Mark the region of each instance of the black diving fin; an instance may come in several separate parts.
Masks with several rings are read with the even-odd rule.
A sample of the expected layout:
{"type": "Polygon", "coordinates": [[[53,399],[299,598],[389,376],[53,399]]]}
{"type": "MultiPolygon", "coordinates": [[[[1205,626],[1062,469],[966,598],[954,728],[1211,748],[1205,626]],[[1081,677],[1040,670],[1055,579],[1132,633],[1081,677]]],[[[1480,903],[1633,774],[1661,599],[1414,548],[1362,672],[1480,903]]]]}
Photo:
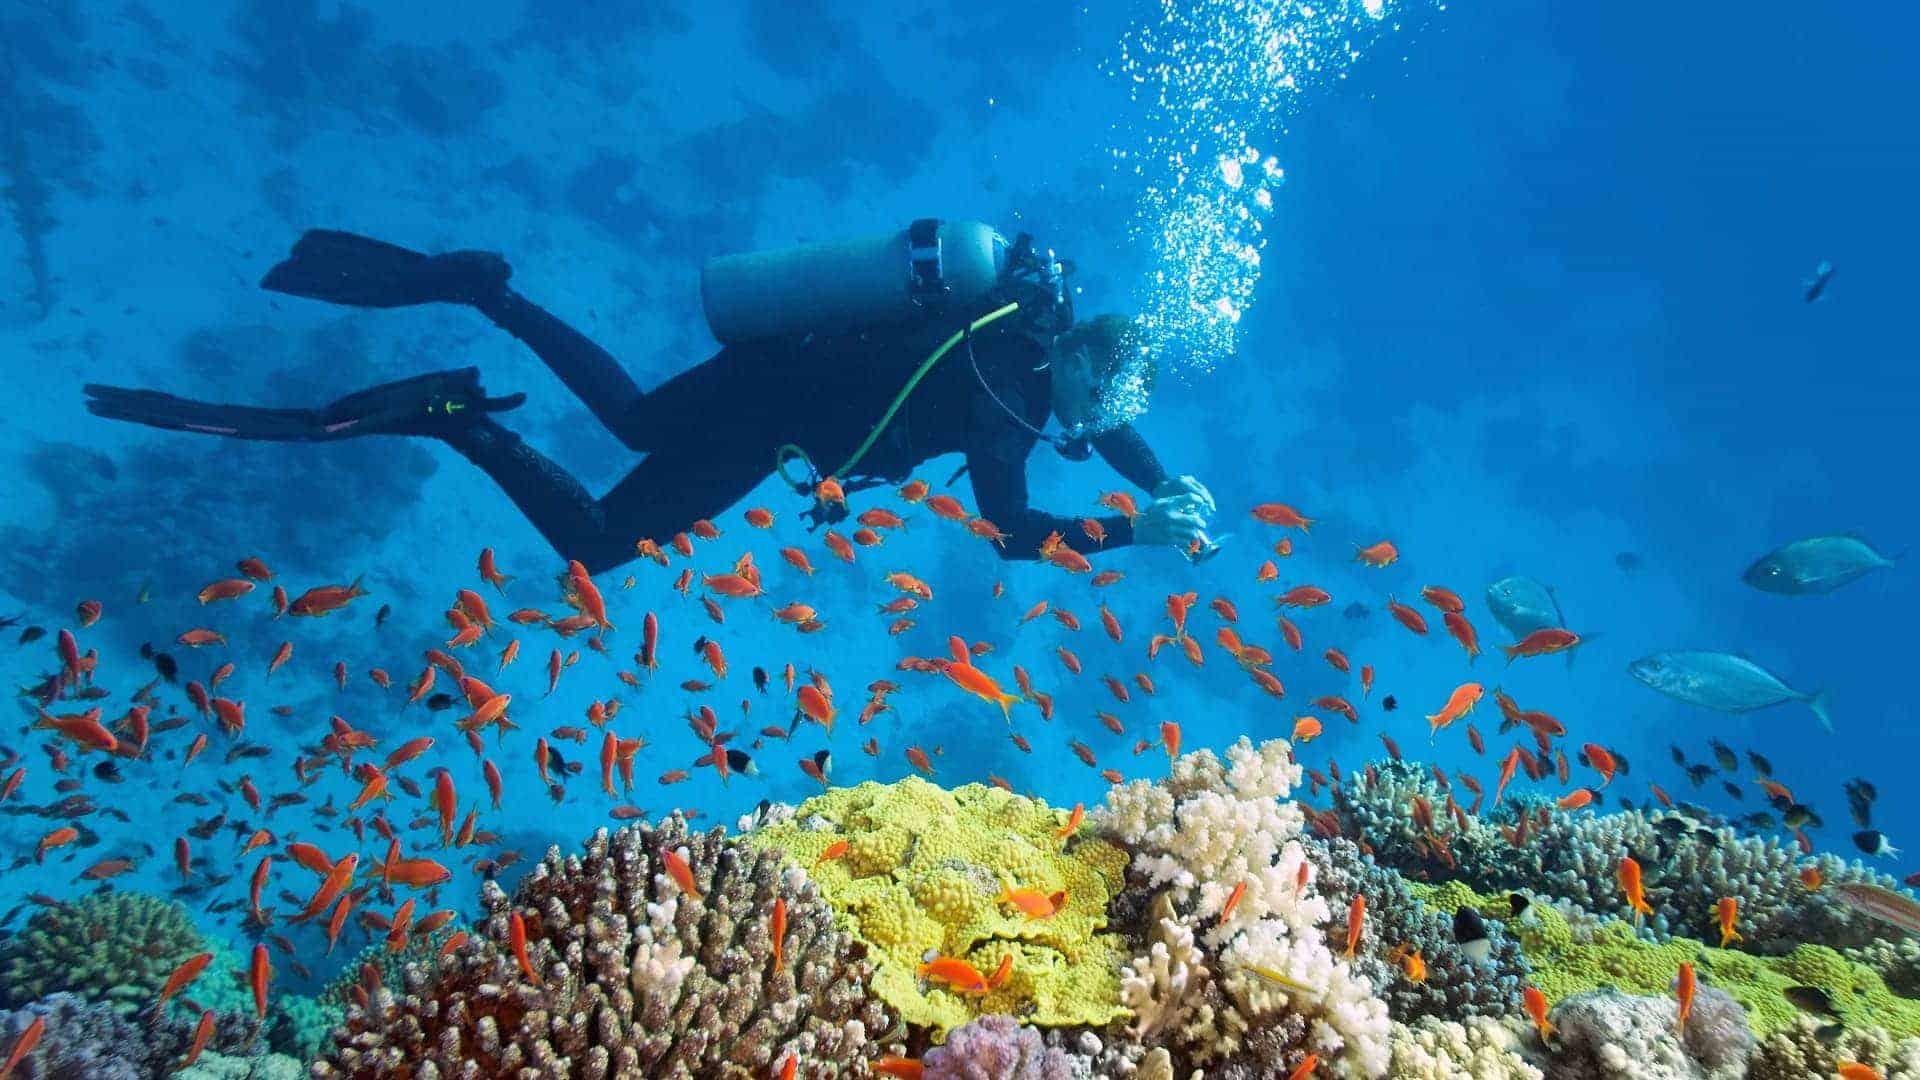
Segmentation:
{"type": "Polygon", "coordinates": [[[384,384],[348,395],[321,409],[282,409],[202,402],[154,391],[89,384],[84,387],[87,409],[97,416],[171,430],[212,434],[251,440],[314,442],[371,434],[437,436],[483,415],[515,408],[525,402],[524,393],[489,399],[480,387],[478,369],[470,367],[431,373],[384,384]]]}
{"type": "Polygon", "coordinates": [[[511,267],[499,254],[482,251],[459,251],[438,255],[429,255],[358,234],[316,228],[303,233],[285,260],[272,267],[259,283],[266,290],[348,306],[390,308],[432,303],[475,303],[500,293],[511,275],[511,267]]]}

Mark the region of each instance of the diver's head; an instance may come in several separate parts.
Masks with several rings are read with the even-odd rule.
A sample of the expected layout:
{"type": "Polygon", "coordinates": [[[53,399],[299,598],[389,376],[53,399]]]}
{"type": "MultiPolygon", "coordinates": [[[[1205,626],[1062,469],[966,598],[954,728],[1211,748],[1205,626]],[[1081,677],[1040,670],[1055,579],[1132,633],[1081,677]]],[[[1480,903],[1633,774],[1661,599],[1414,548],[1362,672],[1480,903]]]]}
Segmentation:
{"type": "Polygon", "coordinates": [[[1138,327],[1134,319],[1116,314],[1103,314],[1072,327],[1053,341],[1050,356],[1052,409],[1060,424],[1071,432],[1095,433],[1125,424],[1144,412],[1154,382],[1155,368],[1142,346],[1138,327]]]}

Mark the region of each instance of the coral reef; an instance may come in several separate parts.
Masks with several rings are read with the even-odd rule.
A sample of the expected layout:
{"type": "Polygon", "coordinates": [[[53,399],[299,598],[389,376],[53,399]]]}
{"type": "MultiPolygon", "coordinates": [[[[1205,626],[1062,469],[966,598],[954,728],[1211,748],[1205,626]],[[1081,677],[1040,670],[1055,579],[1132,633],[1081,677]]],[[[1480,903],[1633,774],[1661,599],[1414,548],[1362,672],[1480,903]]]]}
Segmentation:
{"type": "Polygon", "coordinates": [[[1542,1080],[1542,1070],[1527,1060],[1520,1051],[1520,1038],[1512,1023],[1487,1016],[1471,1016],[1460,1022],[1425,1016],[1411,1024],[1395,1023],[1391,1039],[1391,1062],[1387,1074],[1399,1080],[1542,1080]]]}
{"type": "Polygon", "coordinates": [[[1882,1027],[1847,1027],[1825,1039],[1820,1036],[1820,1022],[1804,1015],[1762,1041],[1749,1069],[1748,1080],[1805,1080],[1809,1077],[1834,1077],[1839,1060],[1854,1060],[1876,1068],[1889,1080],[1920,1080],[1920,1037],[1895,1038],[1882,1027]]]}
{"type": "MultiPolygon", "coordinates": [[[[17,1008],[54,992],[69,992],[87,1001],[109,1004],[122,1014],[151,1004],[168,975],[184,960],[210,947],[180,904],[129,890],[94,893],[71,903],[41,909],[20,932],[0,943],[0,1005],[17,1008]]],[[[225,977],[217,952],[215,961],[187,994],[206,1007],[222,1008],[226,1001],[217,1001],[225,977]]]]}
{"type": "Polygon", "coordinates": [[[1124,881],[1125,852],[1088,834],[1061,840],[1061,813],[1039,802],[979,784],[948,791],[914,777],[887,785],[869,783],[825,793],[801,805],[791,820],[757,830],[747,840],[755,846],[780,848],[812,872],[822,895],[848,931],[874,951],[874,991],[909,1023],[941,1034],[984,1014],[1011,1013],[1032,1024],[1098,1026],[1125,1016],[1117,973],[1125,953],[1122,939],[1107,931],[1107,902],[1124,881]],[[1012,971],[1004,986],[984,994],[962,995],[920,979],[919,966],[929,952],[957,957],[990,974],[1010,955],[1012,971]],[[1035,918],[997,899],[1006,887],[1066,894],[1063,906],[1050,916],[1035,918]],[[822,851],[840,839],[848,842],[844,856],[821,862],[822,851]]]}
{"type": "Polygon", "coordinates": [[[345,1020],[345,1000],[332,1000],[289,994],[277,999],[269,1016],[266,1034],[269,1049],[305,1061],[319,1057],[330,1044],[333,1031],[345,1020]]]}
{"type": "Polygon", "coordinates": [[[490,881],[482,894],[486,913],[472,940],[434,967],[409,967],[403,994],[382,986],[366,1008],[350,1007],[342,1038],[314,1068],[315,1077],[386,1075],[407,1066],[442,1076],[501,1076],[522,1069],[587,1077],[629,1075],[759,1078],[772,1074],[791,1053],[801,1077],[860,1076],[877,1048],[873,1036],[892,1027],[893,1017],[867,990],[871,973],[859,946],[838,929],[807,875],[773,851],[757,850],[717,831],[695,835],[676,814],[656,827],[638,825],[593,835],[580,855],[563,856],[555,849],[524,878],[512,900],[490,881]],[[777,898],[785,901],[788,925],[781,968],[775,971],[769,916],[777,898]],[[663,853],[677,853],[689,865],[696,896],[676,885],[663,853]],[[511,943],[516,917],[525,930],[525,970],[511,943]]]}
{"type": "Polygon", "coordinates": [[[1007,1014],[986,1015],[950,1033],[945,1044],[930,1051],[924,1057],[925,1076],[931,1080],[1070,1080],[1074,1075],[1073,1057],[1064,1051],[1047,1047],[1040,1034],[1007,1014]]]}
{"type": "Polygon", "coordinates": [[[1562,1001],[1550,1017],[1558,1029],[1549,1076],[1566,1080],[1742,1080],[1755,1044],[1739,1005],[1723,992],[1704,986],[1697,991],[1684,1033],[1677,1023],[1677,1000],[1673,997],[1636,996],[1609,989],[1582,992],[1562,1001]]]}
{"type": "MultiPolygon", "coordinates": [[[[1484,963],[1470,959],[1455,942],[1452,922],[1459,901],[1432,906],[1425,900],[1435,892],[1377,864],[1346,839],[1337,838],[1308,844],[1307,851],[1315,866],[1319,889],[1332,896],[1366,896],[1369,933],[1365,940],[1365,957],[1354,964],[1379,990],[1395,1020],[1408,1024],[1425,1015],[1449,1020],[1479,1015],[1496,1016],[1517,1015],[1520,994],[1530,972],[1518,943],[1495,922],[1487,923],[1489,954],[1484,963]],[[1418,952],[1426,969],[1423,981],[1411,981],[1402,965],[1385,960],[1394,949],[1418,952]]],[[[1329,945],[1344,948],[1343,924],[1329,932],[1329,945]]]]}
{"type": "Polygon", "coordinates": [[[1806,858],[1777,838],[1746,835],[1674,814],[1627,811],[1610,814],[1543,813],[1548,804],[1520,796],[1483,816],[1443,814],[1450,797],[1425,763],[1410,761],[1381,763],[1333,789],[1335,807],[1354,835],[1366,839],[1382,863],[1420,880],[1458,878],[1481,890],[1527,887],[1598,913],[1630,918],[1632,914],[1614,881],[1619,858],[1631,854],[1642,864],[1645,893],[1654,911],[1647,924],[1657,933],[1705,936],[1714,928],[1718,901],[1725,896],[1739,900],[1745,950],[1767,953],[1787,952],[1802,941],[1818,941],[1838,947],[1857,947],[1897,936],[1895,931],[1799,884],[1798,875],[1803,866],[1817,866],[1828,882],[1863,881],[1891,888],[1895,882],[1859,863],[1824,854],[1806,858]],[[1434,810],[1435,832],[1445,840],[1444,856],[1413,826],[1408,808],[1415,796],[1426,800],[1434,810]],[[1530,839],[1517,847],[1498,831],[1518,813],[1534,814],[1530,839]]]}
{"type": "MultiPolygon", "coordinates": [[[[169,1074],[191,1047],[198,1020],[175,1013],[163,1019],[132,1019],[105,1002],[90,1003],[76,995],[62,992],[50,995],[0,1015],[0,1046],[11,1048],[36,1017],[45,1020],[45,1031],[38,1045],[23,1061],[13,1075],[21,1080],[137,1080],[169,1074]]],[[[258,1028],[250,1016],[233,1013],[220,1015],[208,1044],[208,1053],[231,1055],[233,1060],[251,1065],[262,1060],[255,1045],[258,1028]]]]}
{"type": "Polygon", "coordinates": [[[1385,1006],[1347,963],[1334,960],[1323,929],[1332,916],[1327,903],[1303,871],[1307,858],[1301,835],[1304,818],[1298,806],[1284,800],[1303,774],[1284,739],[1255,745],[1244,736],[1227,750],[1224,762],[1205,748],[1179,757],[1163,783],[1136,781],[1113,788],[1093,823],[1132,852],[1131,870],[1145,888],[1164,891],[1189,925],[1209,924],[1198,935],[1220,976],[1199,981],[1199,992],[1179,995],[1164,1026],[1173,1032],[1168,1044],[1223,1077],[1285,1074],[1310,1052],[1320,1055],[1325,1071],[1336,1076],[1377,1076],[1387,1067],[1389,1024],[1385,1006]],[[1310,992],[1275,984],[1255,970],[1277,974],[1310,992]],[[1237,887],[1241,894],[1229,920],[1219,918],[1237,887]]]}

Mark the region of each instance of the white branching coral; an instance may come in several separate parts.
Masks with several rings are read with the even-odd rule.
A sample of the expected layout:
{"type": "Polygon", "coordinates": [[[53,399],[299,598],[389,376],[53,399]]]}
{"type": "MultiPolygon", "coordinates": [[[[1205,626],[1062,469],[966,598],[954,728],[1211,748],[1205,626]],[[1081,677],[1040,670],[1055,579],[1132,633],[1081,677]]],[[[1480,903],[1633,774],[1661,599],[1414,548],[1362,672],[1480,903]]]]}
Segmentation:
{"type": "MultiPolygon", "coordinates": [[[[1157,1012],[1143,1023],[1180,1032],[1198,1061],[1248,1054],[1247,1032],[1274,1032],[1304,1020],[1300,1038],[1254,1040],[1262,1057],[1312,1050],[1331,1075],[1350,1077],[1380,1076],[1387,1070],[1390,1021],[1368,982],[1331,954],[1319,927],[1330,919],[1329,904],[1313,886],[1301,840],[1304,815],[1286,798],[1303,774],[1284,739],[1255,745],[1244,736],[1226,751],[1225,763],[1205,748],[1179,758],[1163,784],[1136,781],[1110,790],[1105,806],[1093,815],[1096,827],[1132,852],[1132,871],[1162,891],[1189,924],[1209,926],[1200,937],[1225,994],[1154,995],[1142,980],[1137,993],[1158,1010],[1170,1000],[1184,1015],[1174,1019],[1157,1012]],[[1250,972],[1257,968],[1309,989],[1294,991],[1250,972]],[[1241,893],[1229,920],[1219,918],[1237,888],[1241,893]]],[[[1145,968],[1134,966],[1137,981],[1156,971],[1151,953],[1145,968]]]]}
{"type": "Polygon", "coordinates": [[[1484,1016],[1471,1016],[1462,1023],[1425,1016],[1411,1025],[1393,1024],[1390,1076],[1407,1080],[1541,1080],[1543,1072],[1524,1058],[1519,1051],[1520,1041],[1510,1021],[1484,1016]]]}
{"type": "Polygon", "coordinates": [[[1135,1038],[1148,1043],[1183,1017],[1183,1006],[1209,977],[1203,953],[1196,944],[1191,927],[1177,918],[1164,894],[1154,903],[1152,943],[1147,952],[1133,958],[1121,975],[1121,1000],[1136,1015],[1130,1031],[1135,1038]]]}

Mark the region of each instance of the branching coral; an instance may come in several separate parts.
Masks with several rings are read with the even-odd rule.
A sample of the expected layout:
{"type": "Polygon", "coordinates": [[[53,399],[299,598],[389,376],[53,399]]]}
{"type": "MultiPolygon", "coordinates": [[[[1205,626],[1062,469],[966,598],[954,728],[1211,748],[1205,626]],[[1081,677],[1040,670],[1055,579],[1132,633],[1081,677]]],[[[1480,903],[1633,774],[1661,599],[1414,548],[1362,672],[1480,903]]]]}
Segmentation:
{"type": "Polygon", "coordinates": [[[792,819],[754,831],[747,842],[781,850],[812,870],[819,889],[849,931],[874,950],[876,992],[910,1023],[940,1034],[983,1014],[1009,1013],[1038,1026],[1101,1025],[1124,1016],[1118,973],[1125,951],[1120,937],[1107,931],[1109,901],[1124,880],[1126,853],[1100,838],[1085,834],[1061,840],[1062,811],[990,786],[972,785],[948,791],[914,777],[889,785],[871,783],[827,792],[802,804],[792,819]],[[961,958],[988,975],[1011,956],[1011,974],[1003,986],[982,994],[961,994],[921,979],[919,967],[929,953],[961,958]],[[1008,887],[1065,896],[1062,907],[1039,918],[999,899],[1008,887]],[[845,855],[821,862],[827,846],[845,840],[845,855]]]}
{"type": "Polygon", "coordinates": [[[1748,1080],[1805,1080],[1810,1077],[1830,1077],[1836,1075],[1839,1060],[1854,1060],[1878,1069],[1889,1080],[1920,1080],[1920,1037],[1896,1038],[1879,1026],[1847,1027],[1822,1038],[1819,1020],[1803,1016],[1764,1039],[1751,1063],[1748,1080]]]}
{"type": "Polygon", "coordinates": [[[1511,1022],[1484,1016],[1473,1016],[1460,1023],[1426,1016],[1410,1025],[1395,1022],[1391,1040],[1391,1063],[1387,1074],[1397,1080],[1542,1080],[1543,1072],[1520,1053],[1520,1040],[1511,1022]]]}
{"type": "MultiPolygon", "coordinates": [[[[1459,902],[1434,904],[1427,901],[1436,895],[1432,887],[1409,883],[1398,873],[1379,866],[1347,840],[1309,841],[1308,852],[1315,865],[1321,890],[1338,896],[1365,895],[1370,932],[1365,939],[1365,959],[1355,965],[1380,991],[1393,1018],[1406,1024],[1423,1015],[1455,1020],[1475,1015],[1515,1016],[1529,969],[1517,942],[1495,922],[1486,923],[1488,954],[1484,962],[1469,958],[1454,939],[1453,916],[1459,902]],[[1419,954],[1425,975],[1418,982],[1409,977],[1404,962],[1392,963],[1388,955],[1394,951],[1419,954]]],[[[1344,947],[1344,924],[1338,928],[1339,947],[1344,947]]]]}
{"type": "Polygon", "coordinates": [[[1317,886],[1305,882],[1301,810],[1285,798],[1303,774],[1285,741],[1273,740],[1256,747],[1244,737],[1227,750],[1225,763],[1204,749],[1180,757],[1163,784],[1138,781],[1113,788],[1093,822],[1133,852],[1131,868],[1151,888],[1162,888],[1192,925],[1210,924],[1198,939],[1211,949],[1220,977],[1192,1002],[1183,997],[1175,1043],[1196,1062],[1216,1061],[1220,1076],[1284,1074],[1311,1050],[1333,1076],[1375,1076],[1387,1067],[1389,1026],[1385,1006],[1347,964],[1335,960],[1322,933],[1331,913],[1317,886]],[[1256,971],[1272,972],[1310,991],[1275,985],[1256,971]],[[1219,918],[1237,887],[1241,894],[1229,920],[1219,918]]]}
{"type": "Polygon", "coordinates": [[[314,1068],[316,1077],[374,1077],[425,1069],[443,1077],[508,1075],[527,1068],[540,1075],[759,1078],[773,1074],[792,1054],[800,1077],[861,1076],[892,1016],[868,993],[870,970],[803,873],[774,852],[749,847],[719,831],[691,836],[677,814],[660,824],[597,832],[580,855],[562,857],[556,849],[524,879],[512,901],[489,881],[482,896],[487,914],[471,941],[435,968],[410,967],[403,996],[383,987],[366,1008],[349,1009],[344,1039],[314,1068]],[[770,916],[776,899],[784,900],[787,918],[782,966],[775,971],[770,916]],[[662,852],[683,850],[697,896],[676,885],[662,852]],[[510,943],[516,916],[525,928],[528,970],[522,969],[510,943]]]}
{"type": "Polygon", "coordinates": [[[1746,835],[1671,815],[1629,811],[1605,815],[1547,812],[1539,800],[1512,798],[1507,806],[1461,822],[1442,812],[1447,796],[1426,765],[1411,761],[1380,764],[1334,789],[1335,806],[1350,830],[1368,842],[1382,863],[1421,879],[1459,878],[1484,891],[1523,885],[1598,913],[1628,918],[1631,914],[1614,878],[1620,857],[1632,854],[1641,865],[1646,896],[1654,911],[1647,924],[1656,932],[1704,937],[1714,927],[1719,900],[1730,897],[1739,901],[1744,949],[1766,953],[1787,952],[1801,941],[1819,941],[1839,947],[1859,946],[1894,933],[1831,899],[1831,892],[1809,892],[1797,879],[1801,867],[1816,865],[1828,882],[1863,881],[1890,887],[1895,883],[1861,864],[1825,854],[1806,859],[1776,838],[1746,835]],[[1445,848],[1445,856],[1413,826],[1409,807],[1415,797],[1428,801],[1445,848]],[[1514,809],[1533,815],[1526,843],[1517,846],[1501,833],[1500,825],[1512,825],[1514,809]]]}
{"type": "MultiPolygon", "coordinates": [[[[19,1007],[53,992],[68,991],[90,1002],[108,1003],[124,1014],[151,1004],[168,975],[183,961],[209,947],[181,905],[137,892],[114,891],[91,894],[76,901],[38,911],[21,932],[0,943],[0,1005],[19,1007]]],[[[189,997],[217,996],[227,975],[216,965],[210,965],[205,986],[195,986],[189,997]]]]}
{"type": "MultiPolygon", "coordinates": [[[[0,1047],[12,1048],[35,1018],[43,1020],[46,1028],[36,1048],[23,1060],[13,1075],[21,1080],[137,1080],[170,1074],[191,1046],[198,1020],[175,1014],[165,1018],[134,1020],[105,1002],[90,1003],[71,993],[55,993],[11,1012],[0,1013],[0,1047]]],[[[218,1018],[208,1044],[208,1052],[234,1055],[233,1060],[256,1065],[256,1027],[251,1017],[225,1013],[218,1018]]]]}

